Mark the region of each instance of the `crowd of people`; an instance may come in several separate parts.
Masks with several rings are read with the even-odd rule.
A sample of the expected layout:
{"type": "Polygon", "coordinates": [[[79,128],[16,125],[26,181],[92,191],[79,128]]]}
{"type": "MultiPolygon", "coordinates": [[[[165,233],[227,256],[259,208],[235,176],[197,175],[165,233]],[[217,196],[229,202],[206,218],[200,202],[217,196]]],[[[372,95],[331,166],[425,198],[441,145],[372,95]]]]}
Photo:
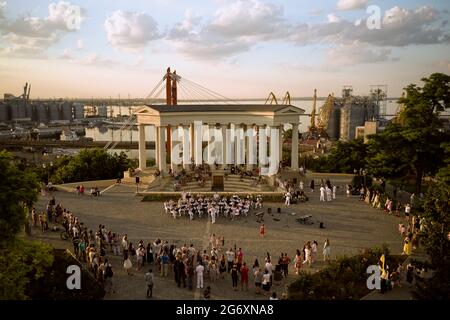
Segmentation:
{"type": "MultiPolygon", "coordinates": [[[[43,232],[49,229],[49,223],[61,224],[72,242],[74,255],[82,262],[86,263],[97,280],[105,285],[108,292],[114,292],[112,264],[108,258],[109,255],[122,256],[124,269],[128,275],[143,274],[147,288],[147,297],[152,297],[155,276],[166,277],[173,276],[176,285],[190,290],[206,288],[203,296],[207,300],[211,295],[211,286],[205,286],[205,282],[214,283],[229,278],[233,289],[247,291],[253,286],[255,294],[263,294],[272,298],[274,281],[280,281],[283,277],[287,277],[291,268],[297,276],[305,266],[311,267],[319,260],[318,256],[321,248],[324,263],[329,263],[331,258],[331,248],[329,238],[321,245],[315,240],[307,241],[301,250],[297,248],[295,257],[291,258],[288,253],[282,252],[275,260],[268,252],[263,261],[255,259],[251,265],[242,248],[226,247],[224,237],[211,234],[209,244],[206,248],[197,247],[192,244],[179,246],[160,239],[145,243],[141,239],[135,246],[126,234],[120,235],[109,230],[103,225],[99,225],[95,231],[89,228],[76,216],[52,197],[48,203],[45,210],[39,213],[33,207],[31,214],[33,226],[40,227],[43,232]]],[[[191,220],[205,218],[211,219],[214,224],[219,217],[233,220],[248,216],[251,210],[261,209],[263,205],[262,197],[249,195],[242,198],[236,195],[228,197],[221,196],[217,193],[210,197],[200,195],[194,196],[188,192],[183,192],[177,201],[172,200],[164,202],[165,212],[174,218],[187,217],[191,220]]],[[[397,227],[404,241],[403,254],[410,255],[419,245],[419,236],[425,225],[424,219],[411,214],[415,201],[413,193],[409,202],[403,205],[398,200],[388,197],[384,198],[380,192],[360,187],[360,199],[388,214],[395,213],[399,218],[404,211],[404,220],[397,227]]],[[[402,272],[406,271],[406,280],[411,283],[414,272],[414,266],[410,264],[405,270],[399,265],[390,271],[388,266],[383,266],[381,276],[383,292],[392,287],[401,284],[402,272]]],[[[320,201],[331,201],[336,198],[337,187],[328,180],[320,185],[320,201]]],[[[285,193],[286,205],[290,204],[295,192],[291,188],[285,193]]],[[[260,235],[263,239],[266,233],[265,225],[260,225],[260,235]]],[[[305,196],[302,181],[297,192],[305,196]]],[[[310,184],[311,192],[314,192],[314,179],[310,184]]],[[[351,194],[351,187],[347,187],[347,195],[351,194]]]]}
{"type": "MultiPolygon", "coordinates": [[[[72,242],[73,253],[80,262],[85,263],[94,276],[96,280],[103,284],[108,293],[115,292],[112,279],[114,274],[110,256],[122,257],[124,269],[128,275],[142,274],[144,280],[147,287],[147,296],[152,298],[155,276],[166,277],[173,276],[176,286],[191,290],[195,288],[203,290],[205,299],[211,296],[211,287],[205,285],[206,282],[213,283],[220,281],[224,281],[228,278],[233,289],[247,291],[253,287],[255,294],[263,294],[274,299],[273,282],[288,276],[291,267],[298,275],[303,265],[311,266],[317,260],[318,245],[317,241],[310,241],[304,244],[302,251],[297,249],[295,259],[291,259],[288,253],[282,252],[276,261],[268,252],[262,263],[256,258],[251,265],[242,248],[226,247],[224,236],[211,234],[207,248],[196,247],[192,244],[179,246],[160,239],[145,243],[142,239],[135,245],[129,238],[127,234],[120,235],[107,229],[105,225],[98,225],[97,230],[92,230],[85,224],[72,212],[63,207],[61,203],[56,205],[53,197],[47,205],[48,221],[62,226],[72,242]]],[[[329,260],[330,254],[329,240],[324,245],[324,261],[329,260]]],[[[37,226],[35,222],[36,210],[32,209],[33,224],[37,226]]],[[[181,198],[186,200],[191,199],[186,192],[181,198]]]]}
{"type": "Polygon", "coordinates": [[[236,194],[229,197],[223,196],[221,197],[217,192],[211,197],[203,196],[199,194],[195,196],[188,192],[182,192],[180,197],[177,201],[171,200],[164,202],[164,209],[167,214],[171,215],[174,219],[179,218],[187,215],[191,221],[195,219],[200,219],[204,217],[211,219],[212,223],[215,223],[218,218],[222,217],[227,219],[236,220],[243,216],[247,217],[252,209],[261,209],[263,205],[262,196],[258,195],[258,196],[249,195],[243,199],[236,194]]]}
{"type": "MultiPolygon", "coordinates": [[[[402,255],[409,256],[419,248],[420,238],[420,234],[426,227],[426,222],[424,218],[419,215],[414,215],[412,211],[418,206],[421,199],[417,199],[413,192],[409,197],[409,202],[402,203],[400,198],[397,194],[397,188],[393,187],[393,195],[384,194],[385,186],[381,189],[369,188],[362,186],[359,189],[359,199],[388,215],[394,215],[399,218],[398,231],[401,237],[403,244],[402,255]]],[[[414,277],[423,277],[426,272],[426,268],[422,266],[409,263],[405,267],[399,264],[392,268],[388,265],[383,265],[380,261],[381,281],[381,288],[380,293],[384,293],[395,287],[401,287],[404,281],[409,284],[413,283],[414,277]]]]}

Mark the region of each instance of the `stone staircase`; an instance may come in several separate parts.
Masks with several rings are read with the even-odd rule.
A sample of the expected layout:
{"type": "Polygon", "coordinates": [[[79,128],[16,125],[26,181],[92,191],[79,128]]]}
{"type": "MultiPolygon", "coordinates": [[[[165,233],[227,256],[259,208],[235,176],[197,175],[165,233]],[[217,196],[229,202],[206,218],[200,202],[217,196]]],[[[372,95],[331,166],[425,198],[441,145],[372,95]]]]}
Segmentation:
{"type": "MultiPolygon", "coordinates": [[[[242,181],[238,175],[228,175],[224,181],[224,192],[235,192],[239,191],[248,192],[253,192],[268,191],[266,192],[278,191],[266,183],[260,184],[256,186],[252,186],[252,180],[248,178],[243,178],[242,181]]],[[[154,181],[147,189],[147,191],[152,191],[171,192],[175,191],[173,187],[174,183],[173,179],[166,177],[162,178],[158,177],[154,181]]],[[[186,186],[181,187],[180,191],[203,192],[211,192],[212,184],[211,180],[207,180],[204,186],[199,186],[196,181],[188,182],[186,186]]]]}

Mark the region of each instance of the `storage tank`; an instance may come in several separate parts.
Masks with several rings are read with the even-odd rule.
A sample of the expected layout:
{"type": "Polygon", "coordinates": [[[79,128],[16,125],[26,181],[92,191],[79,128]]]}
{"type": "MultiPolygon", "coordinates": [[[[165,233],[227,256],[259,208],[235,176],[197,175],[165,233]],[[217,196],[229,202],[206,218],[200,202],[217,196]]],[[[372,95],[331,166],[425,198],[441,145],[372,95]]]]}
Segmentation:
{"type": "Polygon", "coordinates": [[[340,133],[340,139],[346,141],[355,139],[356,126],[363,126],[365,122],[366,112],[366,108],[364,103],[350,102],[345,105],[341,110],[340,133]]]}
{"type": "Polygon", "coordinates": [[[35,107],[37,117],[37,121],[41,123],[48,123],[49,120],[48,115],[48,111],[47,104],[43,102],[38,102],[35,107]]]}
{"type": "Polygon", "coordinates": [[[48,105],[48,113],[49,121],[55,121],[60,120],[60,110],[59,103],[57,102],[50,102],[48,105]]]}
{"type": "Polygon", "coordinates": [[[72,106],[70,102],[65,101],[60,104],[61,120],[71,121],[73,120],[72,113],[72,106]]]}
{"type": "Polygon", "coordinates": [[[19,118],[19,114],[18,113],[19,109],[18,108],[17,101],[13,100],[12,100],[8,101],[8,102],[10,113],[10,120],[13,121],[19,118]]]}
{"type": "Polygon", "coordinates": [[[17,103],[17,117],[18,119],[22,119],[27,118],[26,105],[25,101],[21,100],[18,100],[17,103]]]}
{"type": "Polygon", "coordinates": [[[0,122],[6,122],[10,120],[9,116],[8,105],[4,102],[0,102],[0,122]]]}
{"type": "Polygon", "coordinates": [[[77,119],[84,119],[84,105],[80,103],[75,103],[73,104],[73,108],[74,118],[77,119]]]}
{"type": "Polygon", "coordinates": [[[328,126],[326,131],[330,139],[339,139],[340,118],[341,111],[341,107],[339,105],[335,104],[334,105],[328,122],[328,126]]]}
{"type": "Polygon", "coordinates": [[[28,118],[33,121],[36,119],[35,113],[34,106],[31,102],[27,101],[25,109],[26,109],[26,118],[28,118]]]}

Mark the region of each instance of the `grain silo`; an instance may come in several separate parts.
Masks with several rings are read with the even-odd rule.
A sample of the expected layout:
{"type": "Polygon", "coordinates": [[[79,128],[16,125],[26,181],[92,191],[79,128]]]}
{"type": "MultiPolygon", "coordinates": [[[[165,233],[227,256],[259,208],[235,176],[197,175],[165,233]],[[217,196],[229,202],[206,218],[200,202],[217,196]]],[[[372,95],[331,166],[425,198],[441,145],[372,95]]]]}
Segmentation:
{"type": "Polygon", "coordinates": [[[60,119],[60,110],[59,103],[55,101],[51,101],[53,102],[49,102],[48,107],[49,122],[61,120],[60,119]]]}
{"type": "Polygon", "coordinates": [[[346,141],[355,139],[356,127],[364,125],[366,116],[366,108],[365,104],[359,101],[352,100],[347,102],[341,111],[340,132],[340,139],[346,141]]]}
{"type": "Polygon", "coordinates": [[[326,131],[330,139],[339,139],[339,137],[340,131],[339,133],[340,122],[341,108],[339,105],[335,103],[331,112],[330,117],[328,122],[328,126],[326,131]]]}
{"type": "Polygon", "coordinates": [[[75,103],[73,104],[73,108],[74,118],[77,119],[84,119],[84,105],[80,103],[75,103]]]}
{"type": "Polygon", "coordinates": [[[37,121],[41,123],[48,123],[49,119],[48,115],[48,111],[47,104],[44,102],[37,102],[35,106],[37,121]]]}
{"type": "Polygon", "coordinates": [[[6,122],[10,120],[9,116],[8,105],[4,102],[0,102],[0,122],[6,122]]]}
{"type": "Polygon", "coordinates": [[[72,111],[72,105],[70,102],[66,101],[65,101],[61,103],[60,104],[60,109],[61,115],[60,119],[63,120],[67,121],[71,121],[73,120],[72,111]]]}

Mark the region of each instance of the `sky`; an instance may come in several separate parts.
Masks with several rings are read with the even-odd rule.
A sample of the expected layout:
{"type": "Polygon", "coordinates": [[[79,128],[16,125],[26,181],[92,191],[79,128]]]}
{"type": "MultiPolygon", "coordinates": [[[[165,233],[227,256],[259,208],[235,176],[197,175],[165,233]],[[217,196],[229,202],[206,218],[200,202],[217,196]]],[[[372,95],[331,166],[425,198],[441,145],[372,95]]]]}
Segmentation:
{"type": "MultiPolygon", "coordinates": [[[[404,87],[436,72],[450,73],[450,1],[392,0],[381,1],[361,0],[330,0],[322,1],[294,0],[200,0],[196,1],[174,0],[82,0],[60,1],[30,0],[0,0],[0,94],[9,93],[19,95],[25,82],[31,83],[31,98],[118,98],[146,98],[163,76],[167,67],[175,68],[180,76],[230,98],[266,98],[272,90],[280,99],[287,90],[294,97],[312,96],[316,87],[319,97],[334,93],[339,96],[343,85],[352,85],[356,94],[367,94],[371,85],[388,85],[388,96],[399,97],[404,87]]],[[[181,98],[193,98],[196,94],[186,89],[181,98]]]]}

